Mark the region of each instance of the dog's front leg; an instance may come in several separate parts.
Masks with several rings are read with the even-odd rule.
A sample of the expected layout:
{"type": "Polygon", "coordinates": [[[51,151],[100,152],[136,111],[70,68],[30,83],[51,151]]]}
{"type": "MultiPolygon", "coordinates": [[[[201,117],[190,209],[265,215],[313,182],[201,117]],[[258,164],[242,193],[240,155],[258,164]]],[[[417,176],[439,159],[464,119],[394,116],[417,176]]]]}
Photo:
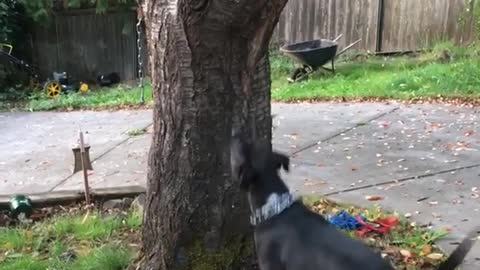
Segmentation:
{"type": "Polygon", "coordinates": [[[259,266],[260,270],[285,270],[285,267],[280,258],[280,250],[278,244],[273,241],[266,245],[257,245],[257,254],[259,266]]]}

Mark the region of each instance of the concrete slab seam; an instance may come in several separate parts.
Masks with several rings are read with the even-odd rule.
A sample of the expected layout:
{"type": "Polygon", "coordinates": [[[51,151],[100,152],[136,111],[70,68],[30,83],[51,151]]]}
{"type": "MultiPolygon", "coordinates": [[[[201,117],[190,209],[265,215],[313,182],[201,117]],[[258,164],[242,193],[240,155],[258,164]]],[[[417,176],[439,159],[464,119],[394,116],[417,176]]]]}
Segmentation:
{"type": "Polygon", "coordinates": [[[377,120],[381,118],[398,110],[401,107],[396,107],[392,109],[385,112],[380,113],[365,121],[360,123],[360,122],[353,125],[331,135],[327,137],[322,140],[318,140],[303,147],[295,151],[290,153],[289,156],[291,157],[302,152],[311,148],[318,144],[318,141],[326,142],[352,130],[357,127],[365,125],[365,123],[369,123],[372,121],[377,120]]]}
{"type": "Polygon", "coordinates": [[[382,186],[390,184],[395,184],[409,181],[413,181],[419,179],[430,177],[453,172],[480,167],[480,164],[473,164],[473,165],[458,167],[446,170],[434,172],[431,173],[414,176],[388,181],[383,182],[379,183],[360,186],[341,190],[324,194],[322,195],[324,196],[328,196],[337,195],[354,191],[362,190],[370,188],[382,186]]]}

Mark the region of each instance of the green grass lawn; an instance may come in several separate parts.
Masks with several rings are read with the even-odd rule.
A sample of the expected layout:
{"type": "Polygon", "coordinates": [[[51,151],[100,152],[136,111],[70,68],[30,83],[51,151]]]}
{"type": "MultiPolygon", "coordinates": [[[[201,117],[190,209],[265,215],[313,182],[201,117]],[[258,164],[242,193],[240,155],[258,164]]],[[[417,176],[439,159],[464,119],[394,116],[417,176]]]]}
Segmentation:
{"type": "Polygon", "coordinates": [[[367,98],[407,99],[437,97],[464,98],[471,98],[475,99],[480,97],[480,45],[474,45],[469,48],[458,48],[446,42],[438,45],[431,51],[415,57],[410,56],[394,57],[371,57],[361,60],[354,60],[337,64],[336,75],[320,71],[313,74],[308,80],[296,83],[289,84],[286,79],[294,67],[293,62],[281,55],[274,55],[271,60],[272,70],[272,99],[278,101],[313,100],[344,98],[350,99],[367,98]],[[443,61],[441,57],[445,51],[452,57],[452,61],[443,61]]]}
{"type": "Polygon", "coordinates": [[[35,224],[16,227],[0,228],[0,270],[43,270],[47,269],[64,270],[89,270],[93,269],[112,270],[126,269],[130,265],[139,249],[132,247],[131,243],[138,243],[142,219],[141,215],[134,212],[130,212],[124,216],[116,215],[105,215],[95,212],[83,221],[85,216],[80,214],[72,215],[64,214],[35,224]]]}
{"type": "MultiPolygon", "coordinates": [[[[64,94],[54,98],[48,98],[42,92],[31,96],[27,102],[23,105],[25,110],[34,111],[61,110],[92,109],[112,109],[117,108],[119,109],[143,106],[141,103],[141,87],[129,87],[121,85],[113,88],[107,88],[93,89],[84,94],[78,93],[64,94]]],[[[145,87],[145,104],[148,105],[152,103],[152,89],[149,83],[145,87]]]]}
{"type": "Polygon", "coordinates": [[[62,94],[56,97],[52,98],[47,97],[43,91],[38,90],[23,98],[12,101],[2,100],[0,97],[0,110],[11,110],[13,109],[27,111],[74,110],[88,109],[89,110],[116,109],[123,109],[143,107],[149,107],[152,103],[152,89],[150,84],[146,82],[145,89],[145,104],[141,104],[141,87],[132,87],[125,85],[121,85],[113,87],[92,89],[86,94],[76,93],[62,94]]]}

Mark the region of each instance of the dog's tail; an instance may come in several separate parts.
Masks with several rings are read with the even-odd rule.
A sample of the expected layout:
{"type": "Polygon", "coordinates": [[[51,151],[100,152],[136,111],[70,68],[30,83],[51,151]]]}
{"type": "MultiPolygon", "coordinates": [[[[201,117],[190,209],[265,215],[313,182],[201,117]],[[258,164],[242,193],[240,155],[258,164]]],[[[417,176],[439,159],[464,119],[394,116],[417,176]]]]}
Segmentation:
{"type": "Polygon", "coordinates": [[[456,249],[452,253],[436,270],[453,270],[457,268],[462,263],[464,259],[471,249],[478,238],[478,234],[480,233],[480,226],[473,230],[467,235],[456,249]]]}

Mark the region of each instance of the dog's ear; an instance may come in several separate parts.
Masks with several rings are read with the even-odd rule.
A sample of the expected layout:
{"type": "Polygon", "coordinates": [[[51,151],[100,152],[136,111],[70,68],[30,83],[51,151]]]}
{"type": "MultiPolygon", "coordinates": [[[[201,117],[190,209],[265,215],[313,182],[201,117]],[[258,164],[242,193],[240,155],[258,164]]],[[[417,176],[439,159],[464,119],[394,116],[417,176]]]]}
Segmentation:
{"type": "Polygon", "coordinates": [[[230,146],[230,160],[231,170],[232,176],[240,182],[240,187],[243,189],[248,189],[253,180],[254,176],[254,170],[252,164],[252,156],[253,146],[247,142],[242,134],[238,132],[232,131],[232,136],[230,146]]]}
{"type": "Polygon", "coordinates": [[[273,164],[275,169],[278,170],[282,168],[286,171],[288,172],[289,170],[289,157],[283,154],[276,152],[272,152],[272,158],[273,164]]]}

